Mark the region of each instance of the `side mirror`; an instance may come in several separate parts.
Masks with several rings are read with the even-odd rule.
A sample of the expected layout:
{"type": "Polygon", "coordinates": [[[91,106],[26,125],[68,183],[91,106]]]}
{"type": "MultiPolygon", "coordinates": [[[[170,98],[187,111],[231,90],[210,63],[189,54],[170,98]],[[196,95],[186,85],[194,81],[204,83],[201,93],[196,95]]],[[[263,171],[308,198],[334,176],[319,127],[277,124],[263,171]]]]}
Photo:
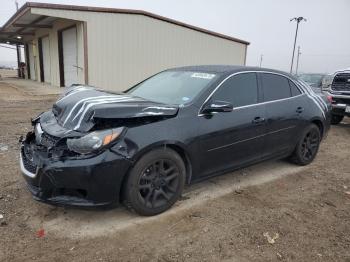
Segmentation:
{"type": "Polygon", "coordinates": [[[214,101],[207,103],[204,107],[202,111],[203,114],[208,114],[218,112],[232,112],[233,110],[233,106],[231,103],[224,101],[214,101]]]}

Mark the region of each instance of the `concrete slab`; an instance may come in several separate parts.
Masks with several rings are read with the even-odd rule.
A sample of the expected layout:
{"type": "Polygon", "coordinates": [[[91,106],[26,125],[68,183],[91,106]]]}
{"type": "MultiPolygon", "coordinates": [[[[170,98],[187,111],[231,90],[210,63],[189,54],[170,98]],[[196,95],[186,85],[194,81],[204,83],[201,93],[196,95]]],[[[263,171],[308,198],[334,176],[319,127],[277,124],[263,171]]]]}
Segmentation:
{"type": "Polygon", "coordinates": [[[64,90],[64,88],[53,86],[49,84],[45,83],[41,83],[36,81],[26,79],[14,78],[3,78],[0,82],[1,83],[5,83],[14,88],[19,89],[19,92],[20,91],[32,96],[53,95],[60,95],[64,90]]]}

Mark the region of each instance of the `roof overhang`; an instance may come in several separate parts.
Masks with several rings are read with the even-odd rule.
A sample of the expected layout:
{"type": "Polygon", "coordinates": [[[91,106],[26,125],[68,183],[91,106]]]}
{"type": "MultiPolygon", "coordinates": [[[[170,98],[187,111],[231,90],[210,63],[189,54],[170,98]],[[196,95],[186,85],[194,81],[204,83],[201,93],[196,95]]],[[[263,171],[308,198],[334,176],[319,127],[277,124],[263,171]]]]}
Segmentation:
{"type": "Polygon", "coordinates": [[[85,6],[78,6],[54,4],[31,2],[26,2],[0,29],[0,43],[9,42],[11,43],[20,42],[23,36],[32,36],[38,28],[50,28],[57,17],[52,17],[40,15],[36,12],[37,14],[31,13],[31,8],[37,8],[61,10],[72,11],[97,12],[131,14],[142,15],[166,22],[191,29],[200,32],[235,42],[241,43],[247,45],[251,44],[249,42],[226,35],[201,28],[171,19],[148,12],[140,10],[122,9],[109,8],[85,6]]]}
{"type": "Polygon", "coordinates": [[[0,29],[0,43],[15,44],[19,44],[23,42],[23,38],[29,36],[35,36],[35,30],[39,28],[51,28],[53,22],[58,18],[40,15],[31,13],[31,7],[33,7],[33,3],[25,3],[0,29]]]}

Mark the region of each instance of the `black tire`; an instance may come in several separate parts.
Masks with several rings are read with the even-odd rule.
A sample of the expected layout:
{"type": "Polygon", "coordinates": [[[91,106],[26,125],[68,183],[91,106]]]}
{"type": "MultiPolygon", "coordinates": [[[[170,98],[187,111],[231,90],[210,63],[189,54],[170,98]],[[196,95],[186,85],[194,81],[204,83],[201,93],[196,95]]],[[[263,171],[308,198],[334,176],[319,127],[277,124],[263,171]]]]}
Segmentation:
{"type": "Polygon", "coordinates": [[[304,131],[302,135],[300,140],[296,146],[295,150],[292,155],[290,160],[296,164],[303,166],[309,164],[313,161],[317,154],[319,147],[321,139],[320,129],[314,124],[310,124],[304,131]]]}
{"type": "Polygon", "coordinates": [[[124,204],[128,209],[145,216],[152,216],[163,212],[170,208],[178,199],[180,197],[184,187],[186,175],[186,169],[182,158],[173,150],[164,148],[160,148],[147,153],[139,159],[128,175],[126,182],[123,189],[124,195],[123,199],[124,204]]]}
{"type": "Polygon", "coordinates": [[[338,124],[343,120],[344,116],[342,115],[333,115],[332,113],[331,119],[331,123],[332,125],[336,125],[338,124]]]}

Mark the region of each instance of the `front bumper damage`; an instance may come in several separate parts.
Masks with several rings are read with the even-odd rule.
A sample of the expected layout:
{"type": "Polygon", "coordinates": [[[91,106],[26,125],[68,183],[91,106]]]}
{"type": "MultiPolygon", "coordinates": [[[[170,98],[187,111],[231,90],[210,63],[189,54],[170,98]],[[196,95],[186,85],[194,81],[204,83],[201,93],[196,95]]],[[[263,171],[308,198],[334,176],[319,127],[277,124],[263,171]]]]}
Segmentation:
{"type": "Polygon", "coordinates": [[[131,165],[131,161],[116,152],[109,149],[105,149],[97,154],[85,156],[66,156],[56,157],[51,154],[49,150],[45,150],[35,142],[35,133],[31,131],[21,143],[20,162],[21,171],[27,183],[29,191],[32,193],[34,199],[42,202],[59,205],[67,205],[87,207],[94,206],[105,206],[114,204],[119,202],[119,198],[121,186],[124,177],[131,165]]]}
{"type": "Polygon", "coordinates": [[[87,86],[77,86],[69,89],[56,101],[51,110],[44,112],[32,120],[34,131],[28,133],[26,137],[21,143],[20,167],[29,189],[35,199],[48,203],[81,206],[100,206],[119,202],[120,191],[123,180],[129,169],[133,164],[132,157],[138,149],[138,145],[126,137],[122,137],[93,153],[83,155],[68,149],[67,139],[80,138],[92,132],[121,127],[144,125],[176,116],[179,110],[178,106],[169,106],[126,94],[116,94],[103,91],[87,86]]]}

